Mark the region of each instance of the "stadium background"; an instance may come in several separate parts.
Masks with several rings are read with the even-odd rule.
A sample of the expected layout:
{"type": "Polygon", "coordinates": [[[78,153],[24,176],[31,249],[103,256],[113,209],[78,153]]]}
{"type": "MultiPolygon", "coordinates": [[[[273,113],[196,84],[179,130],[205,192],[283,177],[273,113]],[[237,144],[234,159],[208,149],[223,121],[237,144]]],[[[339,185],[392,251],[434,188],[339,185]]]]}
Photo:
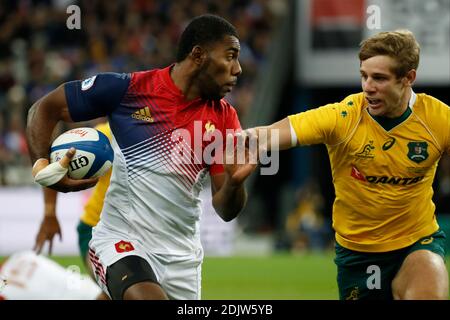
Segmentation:
{"type": "MultiPolygon", "coordinates": [[[[16,251],[31,249],[38,228],[43,206],[39,188],[32,181],[24,133],[27,110],[39,98],[63,82],[87,77],[105,71],[128,72],[166,66],[174,61],[176,41],[184,27],[193,16],[209,12],[226,17],[237,27],[240,37],[243,74],[234,90],[227,98],[237,108],[243,127],[270,123],[289,114],[343,99],[348,94],[360,91],[357,54],[358,44],[364,37],[378,31],[399,28],[409,28],[415,33],[423,49],[415,91],[429,93],[449,104],[450,97],[450,0],[287,0],[133,1],[4,0],[0,2],[0,132],[0,256],[4,257],[16,251]],[[65,11],[72,4],[80,7],[81,28],[69,30],[66,23],[73,12],[65,11]]],[[[333,236],[330,225],[333,190],[326,151],[323,145],[286,151],[281,154],[278,174],[270,176],[254,175],[248,183],[250,199],[247,207],[236,222],[227,225],[219,221],[208,207],[201,223],[206,255],[204,266],[203,298],[211,299],[336,299],[335,271],[332,252],[333,236]]],[[[56,241],[54,245],[55,258],[65,266],[76,264],[83,268],[77,254],[75,226],[87,193],[62,195],[58,205],[58,214],[63,230],[63,242],[56,241]]],[[[439,221],[450,236],[450,158],[444,157],[441,162],[435,185],[435,200],[439,221]]],[[[83,122],[74,126],[90,125],[83,122]]]]}

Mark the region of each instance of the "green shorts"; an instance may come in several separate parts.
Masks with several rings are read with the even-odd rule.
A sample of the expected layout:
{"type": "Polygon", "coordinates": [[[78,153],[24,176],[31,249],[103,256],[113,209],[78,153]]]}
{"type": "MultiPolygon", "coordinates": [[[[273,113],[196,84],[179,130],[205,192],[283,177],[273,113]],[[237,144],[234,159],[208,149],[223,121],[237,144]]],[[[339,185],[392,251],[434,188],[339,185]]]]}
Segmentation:
{"type": "Polygon", "coordinates": [[[77,228],[78,238],[78,242],[80,253],[83,259],[83,263],[86,264],[86,260],[88,253],[89,249],[88,245],[92,237],[92,226],[86,224],[80,220],[78,225],[77,228]]]}
{"type": "Polygon", "coordinates": [[[347,249],[336,243],[335,249],[336,253],[335,262],[337,266],[337,280],[339,291],[340,300],[348,300],[367,299],[376,300],[380,299],[385,300],[393,300],[391,284],[406,257],[414,251],[422,249],[429,250],[445,258],[445,246],[446,236],[443,230],[439,230],[433,234],[420,240],[408,247],[393,251],[380,253],[373,253],[359,252],[347,249]]]}

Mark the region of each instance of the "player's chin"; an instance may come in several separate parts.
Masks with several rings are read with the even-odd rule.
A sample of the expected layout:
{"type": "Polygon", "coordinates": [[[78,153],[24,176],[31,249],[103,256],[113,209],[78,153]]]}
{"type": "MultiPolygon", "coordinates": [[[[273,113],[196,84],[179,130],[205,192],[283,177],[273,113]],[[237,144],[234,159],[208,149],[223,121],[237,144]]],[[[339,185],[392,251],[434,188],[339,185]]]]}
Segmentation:
{"type": "Polygon", "coordinates": [[[232,91],[232,88],[229,86],[224,86],[226,87],[221,88],[220,93],[219,91],[218,96],[220,96],[220,98],[224,98],[226,95],[232,91]]]}
{"type": "Polygon", "coordinates": [[[383,116],[385,113],[385,108],[381,107],[382,106],[378,107],[373,107],[369,106],[368,108],[371,115],[376,116],[383,116]]]}
{"type": "Polygon", "coordinates": [[[209,98],[213,100],[220,100],[224,98],[226,96],[227,92],[223,90],[220,91],[213,94],[211,94],[209,98]]]}
{"type": "Polygon", "coordinates": [[[234,86],[232,85],[224,85],[226,86],[222,87],[222,91],[226,93],[228,93],[232,91],[234,86]]]}

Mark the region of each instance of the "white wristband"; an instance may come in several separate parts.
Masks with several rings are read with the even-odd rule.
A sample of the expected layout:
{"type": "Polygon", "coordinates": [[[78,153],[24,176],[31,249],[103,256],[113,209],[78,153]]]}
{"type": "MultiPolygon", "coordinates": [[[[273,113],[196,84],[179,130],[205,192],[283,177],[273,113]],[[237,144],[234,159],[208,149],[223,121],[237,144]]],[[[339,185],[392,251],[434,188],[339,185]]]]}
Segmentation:
{"type": "Polygon", "coordinates": [[[298,138],[294,128],[293,127],[290,121],[289,122],[290,126],[291,140],[291,147],[296,147],[298,144],[298,138]]]}
{"type": "Polygon", "coordinates": [[[62,179],[67,173],[68,169],[61,166],[60,162],[55,162],[50,164],[43,169],[38,172],[34,178],[35,182],[43,186],[47,187],[52,185],[56,183],[62,179]]]}

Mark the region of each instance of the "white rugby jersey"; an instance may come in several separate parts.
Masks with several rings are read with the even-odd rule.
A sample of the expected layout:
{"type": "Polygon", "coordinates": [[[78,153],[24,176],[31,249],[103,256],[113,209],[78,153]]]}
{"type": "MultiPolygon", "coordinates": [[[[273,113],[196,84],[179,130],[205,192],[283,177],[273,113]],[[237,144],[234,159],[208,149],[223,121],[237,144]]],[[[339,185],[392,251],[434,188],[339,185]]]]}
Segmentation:
{"type": "Polygon", "coordinates": [[[241,128],[234,108],[223,99],[219,101],[208,101],[200,98],[186,102],[182,93],[175,85],[170,76],[168,68],[128,74],[101,74],[82,82],[78,81],[70,82],[64,86],[71,116],[74,121],[81,121],[107,115],[113,136],[112,144],[115,153],[113,172],[103,208],[100,221],[93,233],[93,242],[106,234],[114,234],[115,238],[137,241],[155,253],[188,254],[201,247],[199,236],[199,219],[201,212],[201,202],[198,194],[203,189],[204,178],[208,173],[212,175],[222,173],[224,168],[219,161],[225,146],[224,140],[227,132],[234,132],[241,128]],[[204,152],[212,155],[212,160],[203,156],[204,152]]]}

